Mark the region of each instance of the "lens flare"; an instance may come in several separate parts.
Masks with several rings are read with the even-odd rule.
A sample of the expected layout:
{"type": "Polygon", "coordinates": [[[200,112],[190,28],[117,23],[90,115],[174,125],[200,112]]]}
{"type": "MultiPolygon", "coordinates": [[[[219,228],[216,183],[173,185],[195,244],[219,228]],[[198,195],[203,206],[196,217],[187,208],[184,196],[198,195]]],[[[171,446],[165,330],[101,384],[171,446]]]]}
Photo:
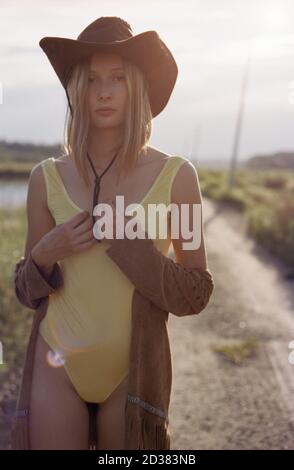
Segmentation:
{"type": "Polygon", "coordinates": [[[64,357],[60,353],[49,350],[47,354],[47,360],[48,364],[52,367],[60,367],[64,365],[65,361],[64,357]]]}

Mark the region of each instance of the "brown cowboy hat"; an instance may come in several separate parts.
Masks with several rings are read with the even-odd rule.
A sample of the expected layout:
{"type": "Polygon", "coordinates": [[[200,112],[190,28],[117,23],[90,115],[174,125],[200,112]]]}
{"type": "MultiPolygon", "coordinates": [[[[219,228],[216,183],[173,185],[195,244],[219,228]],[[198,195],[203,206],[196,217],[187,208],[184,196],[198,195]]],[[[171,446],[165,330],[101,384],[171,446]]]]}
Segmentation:
{"type": "Polygon", "coordinates": [[[102,50],[116,53],[136,64],[143,72],[147,80],[149,98],[153,117],[159,114],[167,104],[175,84],[178,73],[178,67],[171,53],[156,31],[150,30],[133,36],[132,27],[124,20],[118,17],[100,17],[88,25],[79,35],[76,39],[72,39],[60,37],[43,37],[39,43],[49,60],[67,93],[67,85],[72,68],[82,59],[97,51],[102,50]]]}

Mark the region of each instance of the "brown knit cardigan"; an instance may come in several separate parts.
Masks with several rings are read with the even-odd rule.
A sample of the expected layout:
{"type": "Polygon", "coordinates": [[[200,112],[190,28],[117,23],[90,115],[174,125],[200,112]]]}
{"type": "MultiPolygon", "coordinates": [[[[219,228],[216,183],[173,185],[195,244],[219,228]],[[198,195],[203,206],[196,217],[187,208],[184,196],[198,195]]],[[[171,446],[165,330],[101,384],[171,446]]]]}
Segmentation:
{"type": "MultiPolygon", "coordinates": [[[[125,434],[125,450],[170,450],[169,416],[168,418],[172,379],[172,367],[167,325],[169,313],[180,316],[199,314],[207,305],[214,288],[214,283],[209,269],[187,268],[161,253],[155,246],[151,238],[136,238],[132,240],[127,238],[114,240],[106,252],[133,284],[134,290],[132,301],[132,328],[128,392],[125,408],[126,429],[125,434]]],[[[30,395],[32,379],[34,352],[39,325],[46,313],[49,296],[63,286],[62,270],[58,262],[55,263],[49,281],[46,280],[29,254],[26,258],[22,256],[15,266],[15,293],[21,304],[35,311],[23,368],[21,384],[12,425],[12,449],[30,449],[29,427],[30,405],[30,395]]],[[[89,448],[95,449],[94,435],[90,431],[89,448]]]]}

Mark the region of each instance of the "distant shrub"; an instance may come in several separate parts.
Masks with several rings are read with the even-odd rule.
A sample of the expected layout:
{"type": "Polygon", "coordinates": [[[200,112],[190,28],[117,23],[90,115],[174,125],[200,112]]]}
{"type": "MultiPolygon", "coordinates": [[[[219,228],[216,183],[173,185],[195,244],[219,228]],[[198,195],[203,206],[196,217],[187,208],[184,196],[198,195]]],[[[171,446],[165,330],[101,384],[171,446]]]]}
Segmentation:
{"type": "Polygon", "coordinates": [[[213,200],[226,202],[230,204],[239,211],[244,211],[246,217],[248,221],[248,231],[259,243],[267,248],[271,252],[275,254],[292,267],[294,267],[294,173],[287,171],[282,171],[264,170],[260,171],[252,170],[237,170],[234,189],[230,190],[228,186],[228,173],[220,170],[215,171],[205,170],[201,173],[200,183],[203,195],[212,198],[213,200]]]}
{"type": "Polygon", "coordinates": [[[285,188],[287,184],[287,179],[285,175],[269,175],[264,178],[264,183],[265,187],[275,190],[281,190],[285,188]]]}

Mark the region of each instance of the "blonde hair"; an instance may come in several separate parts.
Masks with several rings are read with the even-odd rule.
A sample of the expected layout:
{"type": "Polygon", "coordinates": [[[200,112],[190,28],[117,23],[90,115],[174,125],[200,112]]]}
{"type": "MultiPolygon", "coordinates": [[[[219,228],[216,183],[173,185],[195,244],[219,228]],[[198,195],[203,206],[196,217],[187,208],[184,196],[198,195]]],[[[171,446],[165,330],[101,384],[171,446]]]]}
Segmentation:
{"type": "MultiPolygon", "coordinates": [[[[124,66],[128,94],[122,144],[117,157],[119,161],[119,179],[121,174],[134,166],[140,152],[142,151],[147,153],[147,145],[150,139],[152,128],[152,113],[148,93],[148,84],[143,73],[136,65],[122,58],[124,66]]],[[[71,105],[73,109],[73,117],[68,103],[65,122],[63,150],[68,154],[71,154],[74,159],[78,171],[88,186],[90,183],[87,170],[86,171],[88,138],[90,119],[87,96],[88,76],[90,58],[85,58],[78,63],[74,68],[69,81],[67,89],[71,105]]]]}

